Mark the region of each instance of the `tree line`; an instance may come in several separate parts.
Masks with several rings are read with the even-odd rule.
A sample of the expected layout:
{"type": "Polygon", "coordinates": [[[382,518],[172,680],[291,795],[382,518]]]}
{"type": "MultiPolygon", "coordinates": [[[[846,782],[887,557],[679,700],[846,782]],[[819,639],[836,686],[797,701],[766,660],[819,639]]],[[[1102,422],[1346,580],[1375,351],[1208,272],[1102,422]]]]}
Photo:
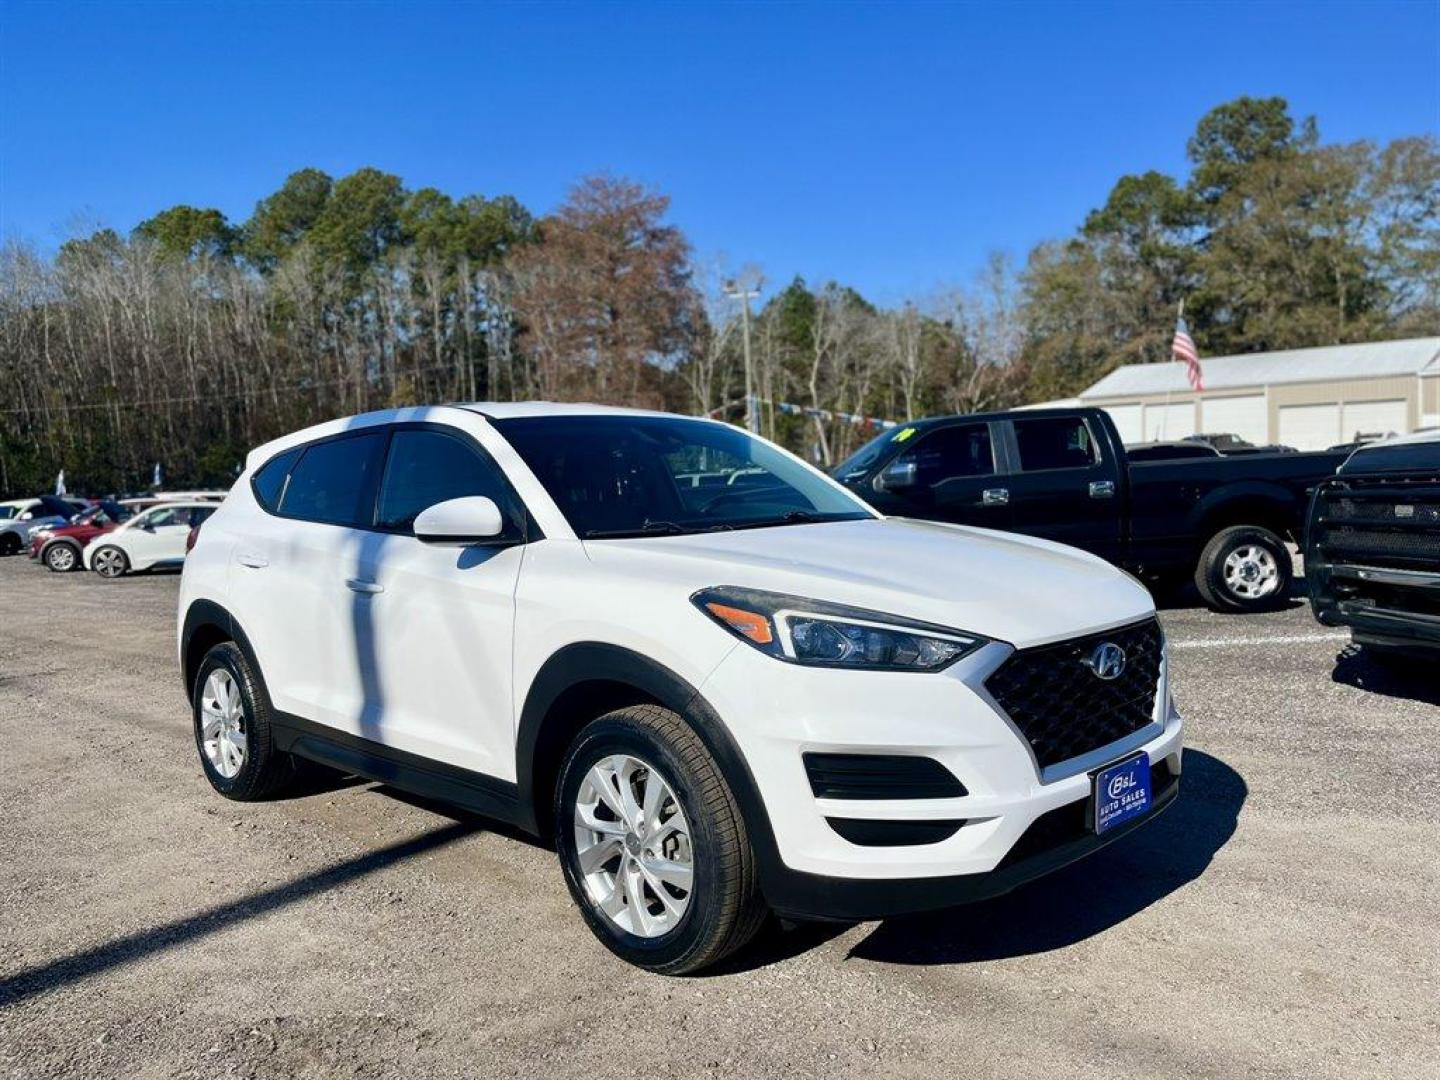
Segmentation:
{"type": "Polygon", "coordinates": [[[696,258],[662,194],[623,177],[585,176],[556,211],[538,218],[512,197],[452,196],[368,167],[337,179],[310,167],[294,173],[241,224],[212,209],[182,205],[163,210],[123,235],[107,228],[66,242],[51,258],[15,241],[0,249],[0,493],[42,490],[63,467],[74,490],[116,491],[141,487],[158,460],[172,483],[226,484],[250,446],[318,420],[376,408],[436,401],[541,398],[659,407],[740,421],[746,410],[746,347],[761,431],[822,464],[834,464],[874,431],[853,416],[902,419],[1070,396],[1119,363],[1166,361],[1179,302],[1204,355],[1440,333],[1440,146],[1432,135],[1387,143],[1323,144],[1314,119],[1297,122],[1283,99],[1236,99],[1205,114],[1188,142],[1189,176],[1125,175],[1071,237],[1038,245],[1021,264],[996,253],[977,277],[954,288],[884,307],[840,282],[793,281],[765,292],[759,269],[713,267],[696,258]]]}

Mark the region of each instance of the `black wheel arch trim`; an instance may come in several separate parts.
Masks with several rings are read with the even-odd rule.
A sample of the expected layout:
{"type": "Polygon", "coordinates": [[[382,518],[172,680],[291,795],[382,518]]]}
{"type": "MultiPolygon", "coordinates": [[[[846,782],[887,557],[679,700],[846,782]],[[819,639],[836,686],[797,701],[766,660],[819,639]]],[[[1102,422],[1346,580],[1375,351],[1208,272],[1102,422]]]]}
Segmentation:
{"type": "MultiPolygon", "coordinates": [[[[263,674],[251,644],[243,629],[226,608],[213,600],[197,599],[187,609],[182,627],[179,654],[180,672],[188,698],[193,692],[190,650],[195,637],[203,630],[210,628],[219,630],[240,649],[246,660],[263,684],[263,674]]],[[[193,666],[196,671],[202,657],[197,657],[193,666]]]]}
{"type": "Polygon", "coordinates": [[[760,872],[762,891],[767,893],[788,870],[781,861],[768,814],[748,764],[719,715],[697,688],[658,661],[625,647],[597,642],[567,644],[542,664],[527,692],[517,732],[516,761],[517,786],[531,813],[524,826],[539,833],[549,807],[536,805],[537,755],[545,722],[553,706],[567,690],[587,682],[621,683],[635,688],[658,704],[679,714],[690,724],[715,759],[740,806],[760,872]]]}

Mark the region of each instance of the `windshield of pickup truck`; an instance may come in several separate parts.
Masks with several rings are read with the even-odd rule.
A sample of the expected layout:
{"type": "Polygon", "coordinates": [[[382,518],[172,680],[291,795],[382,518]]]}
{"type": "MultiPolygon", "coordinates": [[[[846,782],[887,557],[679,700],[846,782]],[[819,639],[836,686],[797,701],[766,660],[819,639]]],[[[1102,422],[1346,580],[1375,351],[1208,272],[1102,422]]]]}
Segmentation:
{"type": "Polygon", "coordinates": [[[493,422],[546,489],[579,537],[593,539],[691,533],[870,518],[875,515],[863,504],[782,451],[731,426],[676,417],[575,415],[502,419],[493,422]]]}
{"type": "Polygon", "coordinates": [[[1432,439],[1403,440],[1391,443],[1376,444],[1357,449],[1340,468],[1340,473],[1395,472],[1416,472],[1440,473],[1440,435],[1432,439]]]}

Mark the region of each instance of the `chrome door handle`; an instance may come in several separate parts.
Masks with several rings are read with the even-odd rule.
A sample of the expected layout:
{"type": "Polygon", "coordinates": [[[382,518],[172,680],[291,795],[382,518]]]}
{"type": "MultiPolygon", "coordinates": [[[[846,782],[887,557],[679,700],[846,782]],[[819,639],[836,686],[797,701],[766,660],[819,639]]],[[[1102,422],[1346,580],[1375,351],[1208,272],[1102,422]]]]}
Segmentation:
{"type": "Polygon", "coordinates": [[[1008,489],[1002,488],[993,488],[983,490],[982,495],[982,504],[987,506],[992,505],[1006,505],[1009,501],[1009,493],[1008,489]]]}
{"type": "Polygon", "coordinates": [[[240,565],[251,568],[263,568],[268,566],[268,559],[261,555],[255,554],[240,554],[236,556],[236,560],[240,565]]]}
{"type": "Polygon", "coordinates": [[[1115,491],[1115,485],[1113,481],[1098,481],[1089,483],[1089,493],[1091,498],[1101,499],[1114,497],[1115,491]]]}
{"type": "Polygon", "coordinates": [[[384,591],[384,586],[374,582],[354,578],[346,580],[345,584],[350,590],[362,594],[370,595],[380,593],[384,591]]]}

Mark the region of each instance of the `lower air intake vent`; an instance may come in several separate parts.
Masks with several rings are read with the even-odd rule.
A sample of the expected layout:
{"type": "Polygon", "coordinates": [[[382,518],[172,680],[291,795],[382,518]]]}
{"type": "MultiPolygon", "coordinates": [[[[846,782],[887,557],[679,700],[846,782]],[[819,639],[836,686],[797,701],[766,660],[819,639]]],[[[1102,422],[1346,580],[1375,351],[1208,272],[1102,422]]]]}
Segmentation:
{"type": "Polygon", "coordinates": [[[817,798],[878,800],[951,798],[965,796],[968,792],[958,779],[936,760],[920,756],[817,753],[805,753],[803,759],[812,791],[817,798]]]}

